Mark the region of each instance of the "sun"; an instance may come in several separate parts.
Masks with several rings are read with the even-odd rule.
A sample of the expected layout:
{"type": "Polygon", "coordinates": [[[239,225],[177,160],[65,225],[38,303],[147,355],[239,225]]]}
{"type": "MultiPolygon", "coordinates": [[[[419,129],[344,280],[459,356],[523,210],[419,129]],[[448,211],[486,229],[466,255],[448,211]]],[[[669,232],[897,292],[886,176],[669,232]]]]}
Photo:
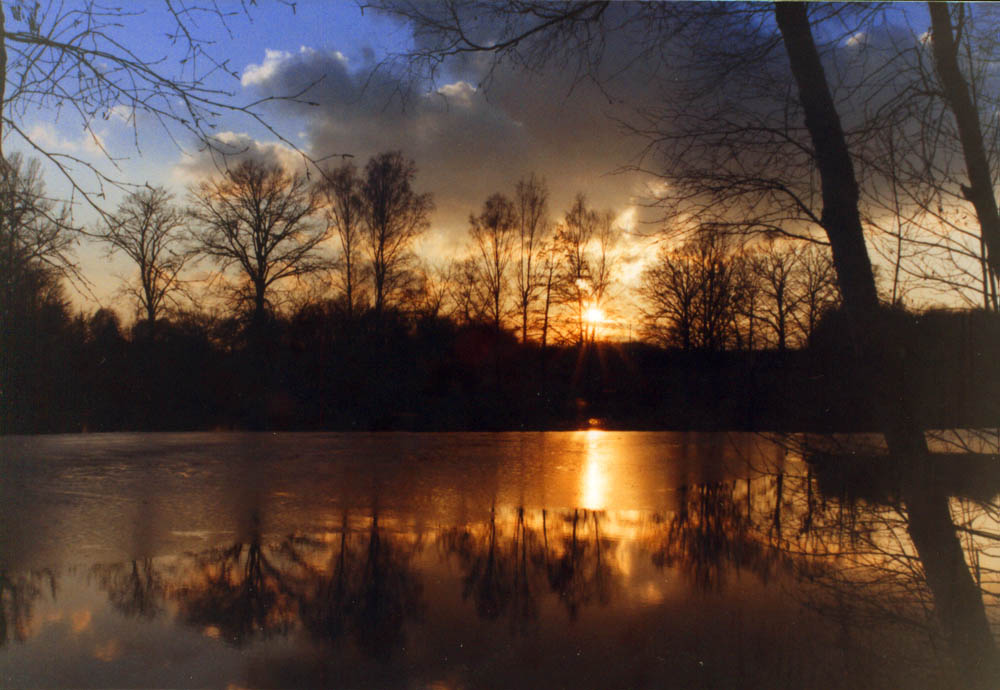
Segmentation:
{"type": "Polygon", "coordinates": [[[583,316],[584,322],[591,325],[596,325],[604,323],[605,317],[603,310],[595,306],[591,306],[584,311],[583,316]]]}

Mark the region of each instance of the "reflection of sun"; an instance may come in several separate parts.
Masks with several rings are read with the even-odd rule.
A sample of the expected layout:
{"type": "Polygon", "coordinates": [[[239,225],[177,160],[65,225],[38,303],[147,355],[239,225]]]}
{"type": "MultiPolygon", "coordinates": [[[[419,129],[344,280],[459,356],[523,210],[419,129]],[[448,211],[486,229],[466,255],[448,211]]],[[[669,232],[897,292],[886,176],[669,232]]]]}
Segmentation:
{"type": "Polygon", "coordinates": [[[580,507],[590,510],[600,510],[606,508],[609,462],[608,450],[601,442],[602,431],[595,429],[591,429],[585,432],[587,445],[585,462],[581,478],[581,498],[580,507]]]}

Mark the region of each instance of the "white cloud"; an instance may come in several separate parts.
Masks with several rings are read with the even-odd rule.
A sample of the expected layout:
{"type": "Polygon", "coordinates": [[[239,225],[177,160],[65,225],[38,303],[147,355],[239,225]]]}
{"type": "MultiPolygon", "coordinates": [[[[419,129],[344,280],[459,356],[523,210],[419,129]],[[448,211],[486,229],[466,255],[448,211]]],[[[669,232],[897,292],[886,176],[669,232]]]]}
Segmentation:
{"type": "Polygon", "coordinates": [[[849,47],[862,47],[868,43],[868,35],[864,32],[856,32],[846,40],[846,45],[849,47]]]}
{"type": "Polygon", "coordinates": [[[66,138],[59,132],[54,124],[49,122],[42,122],[34,125],[26,131],[27,138],[41,149],[58,152],[78,153],[83,152],[99,155],[104,155],[104,141],[102,133],[91,129],[85,129],[78,139],[66,138]]]}
{"type": "Polygon", "coordinates": [[[472,106],[472,100],[477,91],[477,89],[466,81],[458,81],[440,87],[437,92],[446,98],[451,103],[455,103],[467,107],[472,106]]]}
{"type": "MultiPolygon", "coordinates": [[[[309,46],[300,46],[297,55],[287,51],[269,49],[265,49],[265,58],[260,64],[252,63],[247,65],[241,78],[241,85],[245,87],[252,87],[266,84],[274,78],[275,74],[286,67],[288,63],[298,60],[309,60],[320,53],[309,46]]],[[[339,51],[332,51],[327,55],[345,66],[348,61],[347,57],[339,51]]]]}

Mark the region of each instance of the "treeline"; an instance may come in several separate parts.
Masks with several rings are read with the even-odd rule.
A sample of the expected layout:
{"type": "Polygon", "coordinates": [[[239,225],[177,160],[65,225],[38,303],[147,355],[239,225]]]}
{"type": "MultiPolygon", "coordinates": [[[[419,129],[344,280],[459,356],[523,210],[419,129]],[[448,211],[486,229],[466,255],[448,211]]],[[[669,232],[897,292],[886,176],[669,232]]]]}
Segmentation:
{"type": "MultiPolygon", "coordinates": [[[[123,327],[114,313],[103,309],[88,317],[69,314],[56,289],[15,329],[4,332],[4,386],[0,419],[4,433],[196,429],[483,430],[580,428],[595,424],[608,428],[699,429],[861,430],[875,428],[867,383],[877,362],[858,370],[838,311],[821,321],[810,348],[748,352],[686,352],[646,343],[591,343],[549,346],[519,343],[512,333],[483,325],[463,325],[447,317],[414,316],[393,310],[350,317],[336,301],[314,303],[254,327],[234,317],[215,319],[196,313],[123,327]]],[[[918,316],[891,311],[908,368],[901,375],[899,392],[925,427],[988,426],[996,423],[1000,368],[992,354],[1000,340],[1000,322],[993,313],[934,313],[918,316]]]]}
{"type": "MultiPolygon", "coordinates": [[[[126,325],[112,309],[72,315],[66,297],[65,280],[75,278],[69,214],[45,196],[38,165],[11,155],[0,174],[0,281],[0,431],[6,433],[136,429],[515,429],[576,428],[593,424],[634,428],[859,429],[871,427],[867,383],[878,362],[855,363],[840,320],[832,267],[826,247],[768,242],[744,245],[706,229],[684,243],[664,247],[644,270],[638,296],[644,308],[628,338],[608,339],[616,301],[621,299],[619,229],[611,212],[591,209],[581,195],[558,221],[550,220],[545,183],[533,176],[519,182],[511,195],[493,194],[469,220],[469,255],[443,268],[428,269],[411,250],[415,238],[427,228],[432,199],[411,189],[416,166],[397,152],[375,156],[362,171],[349,164],[326,172],[318,185],[274,166],[248,161],[191,189],[188,208],[180,208],[165,190],[144,188],[129,196],[100,228],[88,231],[133,260],[136,270],[127,287],[140,316],[126,325]],[[208,279],[195,286],[187,276],[196,261],[215,266],[208,279]],[[224,309],[195,306],[209,295],[224,309]]],[[[999,322],[991,312],[914,314],[887,309],[903,363],[898,386],[927,426],[993,425],[999,367],[989,355],[1000,342],[999,322]]]]}

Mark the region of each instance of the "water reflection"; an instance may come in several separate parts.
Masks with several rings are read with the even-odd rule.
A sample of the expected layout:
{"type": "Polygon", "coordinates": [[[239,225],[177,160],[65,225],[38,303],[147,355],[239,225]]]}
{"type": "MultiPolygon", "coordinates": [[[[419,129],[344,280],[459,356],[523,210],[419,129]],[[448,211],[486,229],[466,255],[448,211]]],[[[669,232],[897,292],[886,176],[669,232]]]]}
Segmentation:
{"type": "Polygon", "coordinates": [[[100,589],[107,593],[110,604],[125,617],[135,617],[150,620],[156,618],[163,610],[163,601],[165,594],[165,585],[163,576],[156,567],[151,557],[124,563],[112,564],[98,564],[93,567],[93,572],[97,579],[100,589]]]}
{"type": "Polygon", "coordinates": [[[0,570],[0,649],[10,641],[23,642],[31,636],[34,604],[46,591],[55,600],[57,587],[57,577],[50,569],[22,574],[11,574],[0,570]]]}
{"type": "Polygon", "coordinates": [[[723,482],[679,487],[678,492],[679,509],[669,517],[655,516],[656,529],[650,540],[653,563],[659,567],[676,569],[688,579],[692,587],[702,591],[719,590],[725,587],[730,570],[738,574],[745,571],[757,576],[764,583],[768,582],[775,567],[787,566],[791,555],[782,546],[780,517],[783,501],[783,474],[778,474],[774,483],[776,487],[773,513],[764,530],[754,519],[754,507],[749,482],[743,488],[735,482],[723,482]]]}
{"type": "MultiPolygon", "coordinates": [[[[839,461],[830,440],[784,440],[760,453],[742,455],[748,443],[713,443],[702,468],[691,449],[660,444],[660,461],[598,431],[546,442],[542,459],[524,451],[535,441],[518,439],[515,459],[465,458],[474,485],[425,459],[421,468],[432,483],[408,501],[387,463],[351,475],[319,462],[276,473],[256,464],[253,485],[239,490],[227,513],[213,513],[218,530],[196,529],[181,549],[160,546],[157,555],[88,563],[83,549],[57,569],[21,570],[0,550],[0,680],[14,669],[30,680],[31,660],[9,651],[43,639],[51,646],[90,636],[89,658],[109,665],[158,650],[123,647],[121,630],[145,630],[237,650],[294,649],[292,666],[319,666],[291,684],[367,684],[340,680],[331,668],[396,669],[386,685],[410,684],[419,669],[429,684],[443,678],[460,679],[505,657],[505,665],[546,654],[560,665],[586,647],[592,655],[577,668],[582,678],[639,654],[648,686],[679,678],[682,685],[932,687],[979,682],[985,675],[964,670],[956,646],[982,643],[967,611],[943,604],[927,577],[955,564],[948,539],[960,545],[961,566],[970,567],[984,624],[1000,592],[1000,523],[992,492],[954,479],[935,484],[938,504],[944,486],[954,495],[933,526],[914,524],[913,487],[874,469],[861,451],[839,461]],[[817,678],[832,648],[846,677],[821,684],[817,678]],[[736,666],[701,677],[697,661],[724,664],[727,658],[736,666]],[[776,639],[776,621],[794,621],[801,632],[776,639]],[[608,652],[585,646],[590,639],[606,639],[608,652]],[[550,499],[539,500],[534,484],[543,484],[550,499]],[[66,642],[54,638],[57,624],[66,627],[66,642]]],[[[505,669],[510,682],[540,681],[523,670],[505,669]]],[[[170,501],[147,487],[145,492],[168,510],[170,501]]],[[[156,536],[164,527],[149,523],[143,531],[156,536]]],[[[188,503],[197,524],[198,501],[188,503]]]]}

